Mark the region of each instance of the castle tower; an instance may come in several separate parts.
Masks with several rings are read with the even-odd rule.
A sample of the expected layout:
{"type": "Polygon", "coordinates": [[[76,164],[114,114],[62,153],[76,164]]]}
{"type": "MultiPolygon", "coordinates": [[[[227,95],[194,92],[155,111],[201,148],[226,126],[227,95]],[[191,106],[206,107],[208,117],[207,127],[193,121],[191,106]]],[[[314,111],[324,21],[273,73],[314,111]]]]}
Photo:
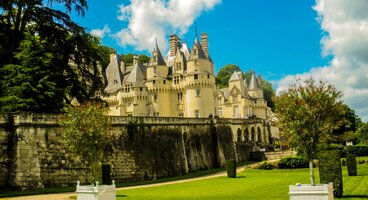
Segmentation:
{"type": "Polygon", "coordinates": [[[250,79],[249,88],[249,92],[248,92],[251,97],[257,98],[261,98],[265,97],[263,95],[263,90],[259,83],[258,78],[257,80],[256,76],[254,72],[252,72],[251,81],[250,79]]]}

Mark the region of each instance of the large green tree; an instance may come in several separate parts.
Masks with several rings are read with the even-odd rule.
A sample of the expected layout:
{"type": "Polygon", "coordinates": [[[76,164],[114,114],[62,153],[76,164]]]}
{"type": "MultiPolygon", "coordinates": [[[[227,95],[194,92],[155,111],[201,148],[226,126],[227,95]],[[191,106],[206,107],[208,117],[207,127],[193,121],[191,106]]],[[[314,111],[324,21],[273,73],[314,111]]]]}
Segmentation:
{"type": "Polygon", "coordinates": [[[62,127],[62,134],[61,141],[68,150],[73,153],[76,157],[85,162],[87,162],[90,170],[90,174],[89,178],[91,183],[101,180],[101,164],[104,160],[104,156],[106,156],[107,149],[111,141],[112,134],[108,131],[110,124],[109,117],[107,116],[108,108],[103,106],[101,103],[88,103],[79,107],[67,107],[65,117],[61,123],[62,127]]]}
{"type": "Polygon", "coordinates": [[[280,95],[275,98],[275,109],[278,121],[278,126],[281,128],[283,136],[287,139],[290,145],[295,148],[302,155],[309,159],[311,185],[315,185],[315,179],[313,165],[313,159],[316,157],[319,150],[318,146],[324,141],[325,137],[328,137],[336,127],[336,122],[343,111],[341,99],[342,93],[339,91],[332,85],[322,81],[317,82],[311,78],[303,82],[298,80],[290,86],[287,90],[280,93],[280,95]]]}
{"type": "MultiPolygon", "coordinates": [[[[39,98],[32,98],[39,92],[22,87],[28,87],[21,80],[15,78],[15,74],[19,72],[21,74],[33,67],[31,62],[25,63],[23,60],[26,53],[30,55],[34,54],[38,55],[37,59],[41,59],[43,55],[36,49],[28,49],[27,53],[21,46],[27,43],[32,39],[26,35],[37,36],[38,40],[42,43],[42,52],[49,55],[41,68],[44,75],[52,78],[57,85],[50,85],[49,92],[54,93],[58,93],[55,104],[59,105],[65,102],[68,103],[74,96],[80,103],[94,96],[96,90],[102,87],[101,64],[106,64],[108,56],[109,49],[100,45],[99,40],[89,34],[81,27],[70,19],[69,13],[75,9],[79,14],[84,15],[87,5],[87,1],[83,0],[51,0],[47,1],[37,0],[30,1],[18,0],[0,1],[0,69],[6,73],[0,73],[0,98],[8,100],[15,97],[19,99],[29,98],[34,100],[30,101],[22,101],[26,104],[30,102],[29,105],[11,107],[11,105],[0,105],[0,111],[21,111],[26,107],[32,111],[36,112],[40,109],[33,104],[40,104],[44,103],[39,98]],[[26,96],[16,91],[9,91],[17,87],[12,87],[8,89],[3,86],[18,86],[17,89],[30,91],[26,96]],[[65,5],[65,12],[58,10],[52,8],[53,2],[65,5]],[[51,87],[56,88],[53,92],[51,87]]],[[[42,112],[58,112],[50,101],[42,112]]],[[[26,80],[33,85],[38,84],[36,79],[26,80]]]]}
{"type": "Polygon", "coordinates": [[[368,121],[367,123],[363,123],[356,132],[358,139],[360,144],[363,144],[368,145],[368,121]]]}

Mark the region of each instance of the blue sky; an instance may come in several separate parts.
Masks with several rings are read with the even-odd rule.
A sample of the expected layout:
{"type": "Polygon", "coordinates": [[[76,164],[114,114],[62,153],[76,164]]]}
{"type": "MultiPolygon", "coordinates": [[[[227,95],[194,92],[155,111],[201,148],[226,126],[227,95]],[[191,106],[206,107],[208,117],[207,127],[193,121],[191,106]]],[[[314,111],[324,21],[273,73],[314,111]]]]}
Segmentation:
{"type": "Polygon", "coordinates": [[[164,55],[167,51],[168,43],[168,35],[177,34],[191,47],[195,36],[194,28],[197,23],[198,33],[204,32],[208,33],[209,41],[209,52],[215,63],[216,72],[226,64],[235,64],[240,66],[243,71],[254,70],[264,78],[272,82],[278,91],[284,89],[297,77],[303,79],[310,77],[326,80],[332,83],[344,93],[344,101],[355,110],[364,121],[368,121],[368,45],[368,1],[364,0],[197,0],[108,0],[102,1],[92,0],[89,4],[89,9],[84,18],[73,15],[73,19],[96,35],[101,36],[102,43],[117,50],[119,54],[134,53],[144,53],[149,55],[154,45],[154,37],[158,39],[161,50],[164,55]]]}

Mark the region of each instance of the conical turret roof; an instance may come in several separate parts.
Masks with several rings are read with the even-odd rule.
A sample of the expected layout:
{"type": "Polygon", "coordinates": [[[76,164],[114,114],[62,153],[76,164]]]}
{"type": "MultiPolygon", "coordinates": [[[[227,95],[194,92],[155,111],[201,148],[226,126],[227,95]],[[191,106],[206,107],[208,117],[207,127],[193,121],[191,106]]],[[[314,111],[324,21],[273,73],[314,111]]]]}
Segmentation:
{"type": "Polygon", "coordinates": [[[157,41],[156,42],[155,47],[152,53],[151,58],[149,65],[151,66],[153,62],[157,62],[157,65],[166,65],[165,61],[164,60],[160,50],[158,46],[157,41]]]}
{"type": "Polygon", "coordinates": [[[262,90],[262,88],[259,84],[254,72],[252,72],[251,80],[250,81],[249,86],[249,90],[262,90]]]}
{"type": "Polygon", "coordinates": [[[136,87],[144,87],[144,81],[146,78],[146,72],[145,68],[141,63],[137,62],[138,63],[135,63],[134,67],[130,73],[129,78],[128,76],[127,82],[132,83],[133,86],[136,87]]]}
{"type": "Polygon", "coordinates": [[[206,56],[199,41],[197,37],[196,36],[194,43],[194,45],[193,45],[190,58],[194,58],[195,57],[195,53],[197,54],[198,58],[205,59],[206,59],[206,56]],[[197,49],[197,52],[194,50],[197,49]]]}
{"type": "Polygon", "coordinates": [[[108,93],[113,93],[120,89],[122,85],[123,76],[119,66],[118,57],[115,53],[106,69],[106,76],[108,84],[105,90],[108,93]]]}

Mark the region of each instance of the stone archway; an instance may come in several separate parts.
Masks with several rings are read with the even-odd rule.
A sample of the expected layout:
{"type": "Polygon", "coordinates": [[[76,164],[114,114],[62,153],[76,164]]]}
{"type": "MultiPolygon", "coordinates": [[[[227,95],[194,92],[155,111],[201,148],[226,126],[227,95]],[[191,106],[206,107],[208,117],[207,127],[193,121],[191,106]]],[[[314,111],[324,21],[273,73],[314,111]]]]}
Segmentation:
{"type": "Polygon", "coordinates": [[[247,127],[245,127],[244,134],[244,141],[247,142],[249,141],[249,132],[247,127]]]}
{"type": "Polygon", "coordinates": [[[255,142],[255,128],[253,127],[251,127],[251,141],[254,142],[255,142]]]}
{"type": "Polygon", "coordinates": [[[257,138],[258,142],[263,142],[262,137],[262,133],[260,127],[257,127],[257,138]]]}
{"type": "Polygon", "coordinates": [[[238,128],[237,131],[237,142],[241,142],[242,140],[242,132],[240,128],[238,128]]]}

